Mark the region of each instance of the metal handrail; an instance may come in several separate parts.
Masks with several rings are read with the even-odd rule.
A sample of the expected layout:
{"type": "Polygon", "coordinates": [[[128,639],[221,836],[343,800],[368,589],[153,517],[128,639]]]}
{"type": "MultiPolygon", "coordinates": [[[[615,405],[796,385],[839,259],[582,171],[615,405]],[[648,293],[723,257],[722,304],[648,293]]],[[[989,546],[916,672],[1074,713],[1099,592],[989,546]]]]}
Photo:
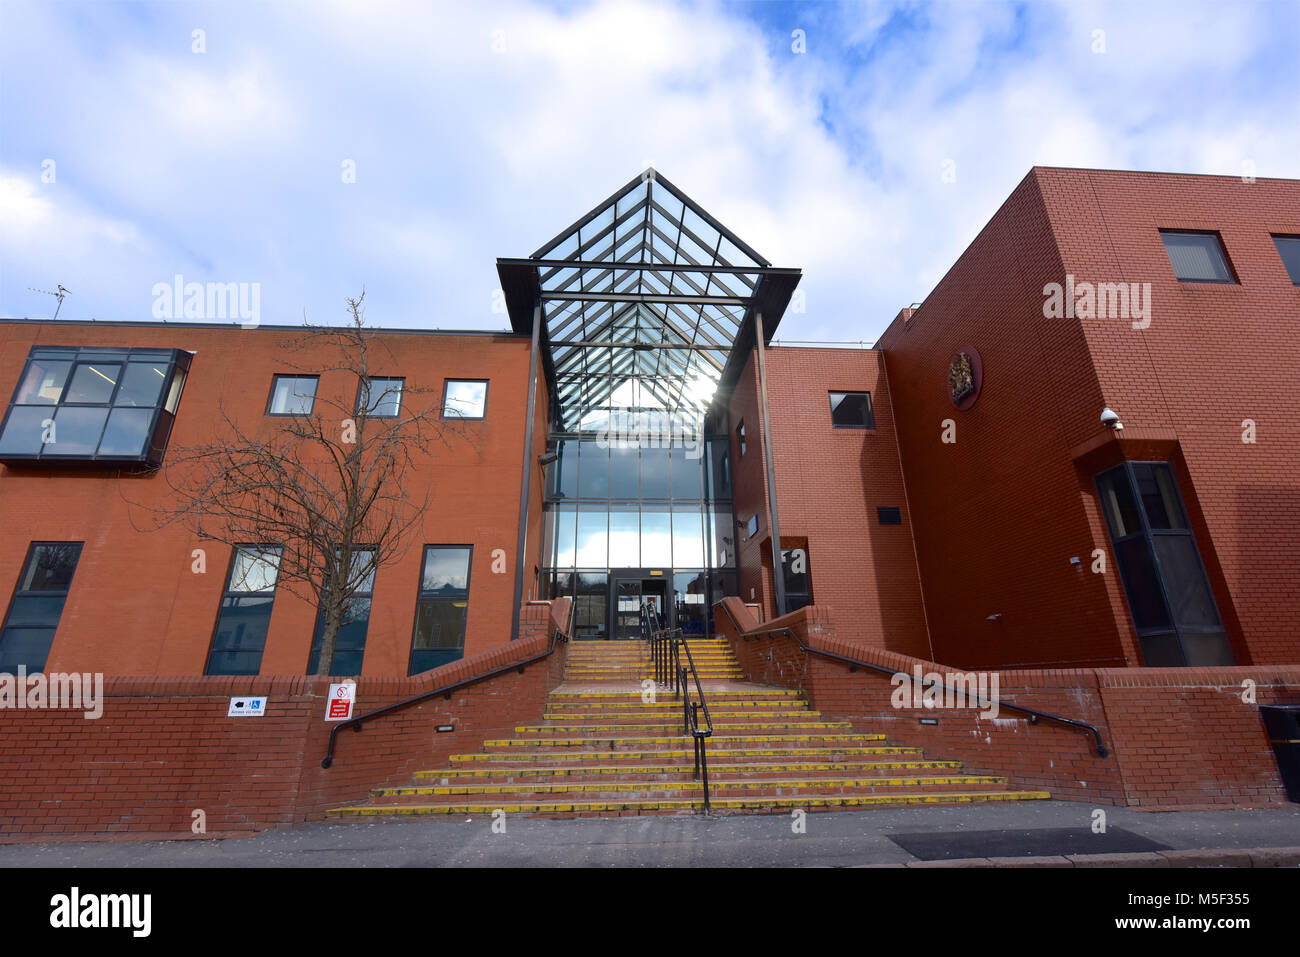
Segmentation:
{"type": "Polygon", "coordinates": [[[707,764],[706,741],[713,733],[713,725],[695,664],[688,645],[679,629],[664,629],[657,611],[649,601],[643,600],[641,608],[641,624],[642,636],[649,646],[654,666],[656,686],[670,688],[673,695],[681,694],[683,710],[683,733],[692,736],[694,756],[693,777],[701,780],[703,789],[703,810],[706,815],[711,812],[707,764]],[[692,679],[698,700],[692,701],[689,683],[692,679]],[[686,665],[681,662],[681,650],[686,652],[686,665]],[[699,714],[702,709],[705,725],[701,728],[699,714]]]}
{"type": "MultiPolygon", "coordinates": [[[[449,699],[455,690],[513,671],[522,673],[527,666],[547,658],[553,654],[559,642],[569,640],[570,634],[557,626],[553,631],[550,647],[539,654],[483,674],[474,676],[428,691],[337,724],[331,730],[327,752],[321,763],[321,768],[328,769],[333,763],[337,734],[343,727],[351,727],[356,733],[362,731],[362,723],[443,694],[449,699]]],[[[574,609],[571,605],[568,626],[571,632],[574,609]]]]}
{"type": "MultiPolygon", "coordinates": [[[[755,638],[783,633],[793,638],[802,650],[808,653],[849,665],[853,668],[862,668],[892,677],[899,673],[894,669],[810,647],[793,629],[786,626],[775,628],[763,628],[750,632],[743,631],[723,601],[714,606],[721,607],[726,613],[738,636],[742,638],[755,638]]],[[[1097,756],[1104,758],[1109,756],[1109,750],[1104,746],[1100,732],[1095,726],[1078,720],[1012,703],[999,701],[998,706],[1030,715],[1030,724],[1036,724],[1040,719],[1052,721],[1091,733],[1094,738],[1097,756]]],[[[957,692],[961,690],[950,686],[945,682],[942,687],[947,691],[957,692]]]]}

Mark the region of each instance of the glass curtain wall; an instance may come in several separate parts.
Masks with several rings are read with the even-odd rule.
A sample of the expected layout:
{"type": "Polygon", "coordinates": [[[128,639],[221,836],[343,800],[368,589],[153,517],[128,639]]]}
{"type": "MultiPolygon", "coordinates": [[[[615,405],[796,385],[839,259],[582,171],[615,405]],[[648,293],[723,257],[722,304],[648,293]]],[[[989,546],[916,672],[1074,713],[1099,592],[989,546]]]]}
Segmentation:
{"type": "Polygon", "coordinates": [[[604,430],[552,434],[550,446],[558,456],[547,468],[544,512],[543,598],[574,597],[577,638],[598,640],[610,637],[615,581],[635,577],[638,570],[672,583],[669,601],[675,623],[687,635],[712,635],[711,607],[723,596],[736,594],[735,532],[727,431],[716,434],[684,429],[666,413],[640,413],[635,423],[640,437],[612,438],[604,430]]]}

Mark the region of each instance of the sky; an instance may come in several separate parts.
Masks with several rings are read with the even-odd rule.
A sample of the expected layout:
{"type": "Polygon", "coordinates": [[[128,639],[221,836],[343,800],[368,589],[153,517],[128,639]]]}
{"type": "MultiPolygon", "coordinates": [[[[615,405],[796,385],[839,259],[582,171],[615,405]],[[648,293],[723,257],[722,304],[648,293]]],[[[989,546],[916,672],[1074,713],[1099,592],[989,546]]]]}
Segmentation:
{"type": "Polygon", "coordinates": [[[343,323],[346,298],[365,290],[369,324],[387,327],[501,330],[509,325],[497,293],[496,256],[527,256],[648,166],[653,166],[775,265],[802,268],[803,312],[787,313],[777,337],[785,341],[874,341],[902,306],[922,301],[1033,165],[1300,178],[1300,0],[1139,2],[565,3],[137,3],[0,0],[0,317],[50,317],[56,300],[31,289],[68,289],[59,318],[157,322],[158,283],[255,283],[261,323],[343,323]]]}

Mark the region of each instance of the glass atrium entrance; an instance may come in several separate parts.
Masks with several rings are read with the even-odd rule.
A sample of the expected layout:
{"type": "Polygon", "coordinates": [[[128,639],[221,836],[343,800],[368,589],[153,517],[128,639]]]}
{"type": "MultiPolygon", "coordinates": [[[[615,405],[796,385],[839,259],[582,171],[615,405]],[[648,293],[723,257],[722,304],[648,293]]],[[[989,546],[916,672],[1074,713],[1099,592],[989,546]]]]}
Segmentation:
{"type": "Polygon", "coordinates": [[[606,641],[639,637],[639,604],[646,598],[659,605],[665,623],[690,635],[713,635],[711,607],[724,596],[737,594],[736,545],[726,400],[755,342],[757,328],[768,341],[801,278],[798,269],[777,269],[654,170],[648,169],[526,259],[498,259],[498,271],[514,331],[530,330],[547,379],[548,414],[540,598],[573,597],[576,638],[606,641]]]}

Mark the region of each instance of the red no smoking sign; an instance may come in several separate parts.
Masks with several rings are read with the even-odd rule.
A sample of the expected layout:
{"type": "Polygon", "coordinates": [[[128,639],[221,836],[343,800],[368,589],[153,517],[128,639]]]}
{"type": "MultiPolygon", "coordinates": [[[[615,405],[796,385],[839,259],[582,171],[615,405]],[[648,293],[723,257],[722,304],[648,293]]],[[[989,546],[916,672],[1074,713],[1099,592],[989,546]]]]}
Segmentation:
{"type": "Polygon", "coordinates": [[[339,721],[351,719],[355,702],[355,684],[351,682],[330,685],[325,721],[339,721]]]}

